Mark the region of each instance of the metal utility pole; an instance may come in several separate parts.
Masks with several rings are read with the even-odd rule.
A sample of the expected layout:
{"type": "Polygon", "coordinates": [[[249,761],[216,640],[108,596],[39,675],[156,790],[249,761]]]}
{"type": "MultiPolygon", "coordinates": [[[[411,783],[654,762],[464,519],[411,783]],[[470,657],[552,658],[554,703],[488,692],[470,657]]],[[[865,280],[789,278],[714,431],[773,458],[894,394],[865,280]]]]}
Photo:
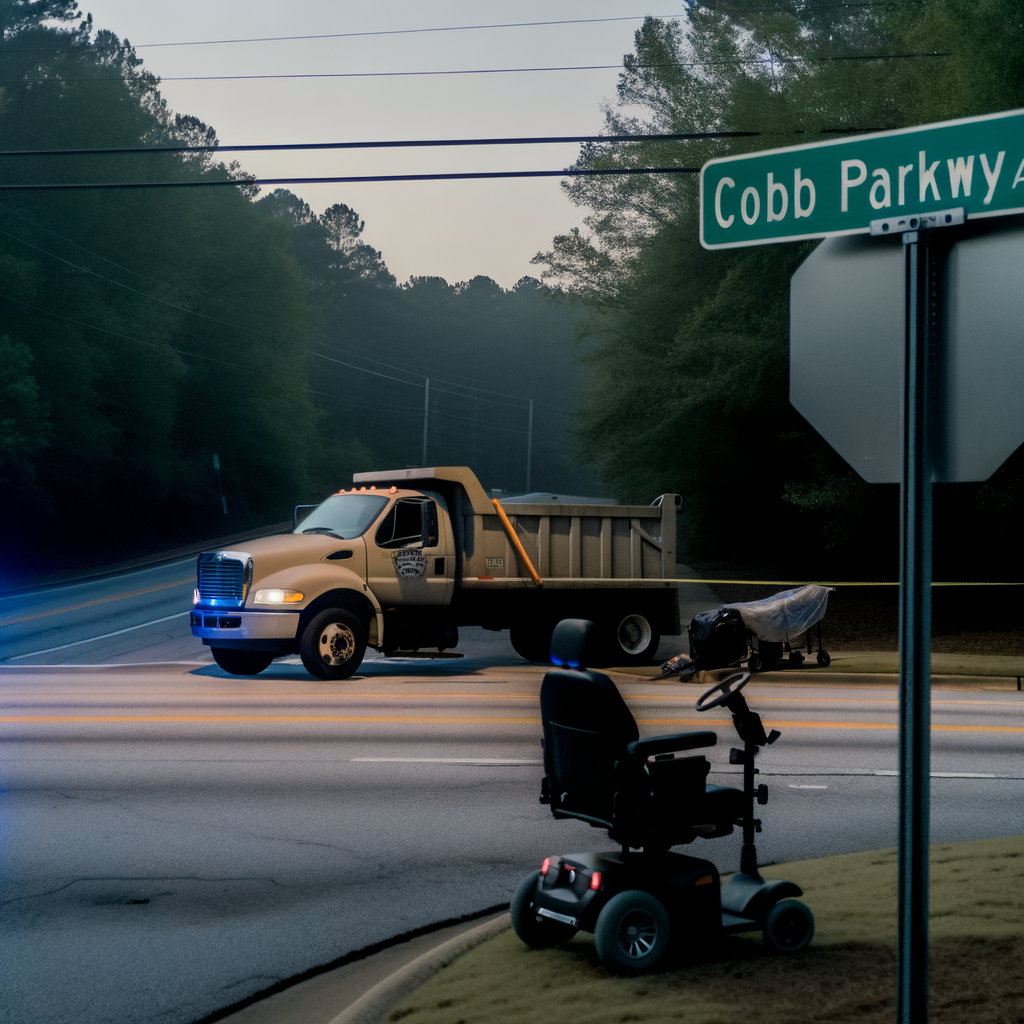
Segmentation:
{"type": "Polygon", "coordinates": [[[221,474],[221,470],[219,456],[215,453],[213,456],[213,467],[217,475],[218,487],[220,494],[223,512],[226,516],[228,513],[226,499],[224,495],[221,474]]]}
{"type": "Polygon", "coordinates": [[[904,441],[901,504],[899,642],[900,656],[899,787],[900,791],[897,1016],[898,1024],[922,1024],[928,1019],[928,941],[930,806],[930,691],[932,531],[932,487],[937,451],[937,374],[939,355],[943,252],[930,231],[909,231],[902,233],[906,275],[906,336],[904,393],[904,441]]]}
{"type": "Polygon", "coordinates": [[[526,461],[526,492],[530,494],[531,488],[532,450],[533,416],[533,400],[529,399],[527,452],[526,461]]]}
{"type": "Polygon", "coordinates": [[[424,407],[423,413],[424,417],[423,424],[422,453],[421,466],[426,466],[427,462],[428,428],[429,406],[430,382],[429,378],[426,378],[425,386],[424,407]]]}

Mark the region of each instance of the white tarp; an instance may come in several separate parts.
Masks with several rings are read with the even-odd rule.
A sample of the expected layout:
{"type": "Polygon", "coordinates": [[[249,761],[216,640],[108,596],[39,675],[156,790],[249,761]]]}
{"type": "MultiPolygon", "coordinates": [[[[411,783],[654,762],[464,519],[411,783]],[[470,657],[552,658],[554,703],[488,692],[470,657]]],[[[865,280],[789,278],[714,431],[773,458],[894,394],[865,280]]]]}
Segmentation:
{"type": "Polygon", "coordinates": [[[770,642],[788,642],[806,631],[823,618],[826,608],[829,588],[811,584],[799,588],[786,591],[758,601],[728,604],[721,606],[739,611],[745,626],[763,640],[770,642]]]}

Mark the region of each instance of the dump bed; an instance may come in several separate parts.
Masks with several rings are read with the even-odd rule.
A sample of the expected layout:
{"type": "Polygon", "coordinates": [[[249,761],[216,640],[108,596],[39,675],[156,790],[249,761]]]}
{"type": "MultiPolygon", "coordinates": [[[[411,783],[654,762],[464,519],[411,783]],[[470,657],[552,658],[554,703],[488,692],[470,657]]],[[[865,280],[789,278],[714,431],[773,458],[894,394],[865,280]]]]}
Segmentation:
{"type": "MultiPolygon", "coordinates": [[[[572,581],[585,581],[588,588],[600,580],[617,581],[671,578],[675,573],[675,505],[671,495],[661,506],[562,505],[554,504],[501,504],[526,555],[547,587],[552,584],[571,585],[572,581]]],[[[531,582],[530,573],[498,515],[474,515],[465,533],[476,541],[466,549],[463,566],[464,584],[489,581],[531,582]]]]}
{"type": "Polygon", "coordinates": [[[543,503],[530,504],[498,503],[488,498],[472,471],[465,467],[434,467],[399,471],[356,474],[355,484],[392,485],[438,492],[446,498],[460,555],[456,585],[469,588],[535,587],[534,577],[511,537],[515,535],[544,588],[643,586],[642,581],[659,581],[675,577],[677,494],[661,495],[651,506],[628,506],[543,503]],[[499,512],[504,512],[508,528],[499,512]]]}

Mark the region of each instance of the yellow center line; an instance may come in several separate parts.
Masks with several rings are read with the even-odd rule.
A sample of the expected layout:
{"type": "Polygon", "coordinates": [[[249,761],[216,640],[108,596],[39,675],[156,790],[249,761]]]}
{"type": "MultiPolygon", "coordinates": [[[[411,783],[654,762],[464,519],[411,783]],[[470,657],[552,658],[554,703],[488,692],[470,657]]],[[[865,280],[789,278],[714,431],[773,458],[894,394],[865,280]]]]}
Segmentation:
{"type": "Polygon", "coordinates": [[[21,617],[0,621],[0,627],[31,621],[50,616],[83,609],[105,603],[123,600],[167,589],[187,583],[194,582],[195,577],[191,576],[182,579],[133,591],[96,599],[75,605],[21,617]]]}
{"type": "MultiPolygon", "coordinates": [[[[391,723],[414,724],[506,724],[541,725],[541,718],[511,717],[440,717],[325,715],[114,715],[91,716],[28,715],[24,716],[0,716],[0,723],[274,723],[391,723]]],[[[779,728],[896,730],[897,723],[867,722],[824,722],[794,720],[771,723],[779,728]]],[[[1024,733],[1024,727],[1007,726],[933,725],[932,732],[1024,733]]],[[[726,723],[703,719],[649,719],[641,719],[639,724],[649,726],[697,726],[722,725],[726,723]]]]}
{"type": "MultiPolygon", "coordinates": [[[[865,722],[840,722],[793,720],[791,721],[773,721],[766,724],[772,727],[784,728],[873,729],[896,730],[899,723],[865,722]]],[[[939,725],[933,724],[930,729],[937,732],[967,732],[1024,733],[1024,726],[939,725]]],[[[711,724],[705,719],[661,719],[643,718],[639,724],[650,725],[686,725],[690,726],[711,724]]]]}
{"type": "MultiPolygon", "coordinates": [[[[409,693],[328,691],[296,693],[241,693],[234,691],[211,692],[194,690],[151,694],[145,695],[148,700],[178,700],[196,698],[206,701],[219,697],[224,699],[243,698],[246,703],[260,700],[285,702],[311,698],[325,701],[329,699],[345,700],[354,699],[382,702],[392,701],[475,700],[538,700],[538,693],[439,693],[435,692],[409,693]]],[[[757,696],[756,702],[761,703],[768,700],[800,705],[806,707],[825,703],[898,705],[898,700],[854,698],[768,698],[757,696]]],[[[951,706],[1011,707],[1024,710],[1024,701],[940,700],[932,700],[931,707],[951,706]]],[[[631,695],[626,700],[627,705],[648,701],[671,701],[690,703],[694,698],[662,695],[631,695]]],[[[76,691],[72,696],[82,701],[98,698],[123,696],[119,691],[76,691]]],[[[6,691],[4,697],[42,697],[39,691],[6,691]]]]}
{"type": "Polygon", "coordinates": [[[542,719],[517,717],[501,718],[467,717],[454,717],[418,718],[402,716],[329,716],[299,715],[295,716],[255,715],[172,715],[133,715],[111,716],[0,716],[0,723],[42,722],[63,723],[94,722],[114,722],[137,723],[154,722],[177,723],[205,722],[210,723],[315,723],[319,722],[336,723],[393,722],[420,724],[479,723],[493,723],[540,724],[542,719]]]}

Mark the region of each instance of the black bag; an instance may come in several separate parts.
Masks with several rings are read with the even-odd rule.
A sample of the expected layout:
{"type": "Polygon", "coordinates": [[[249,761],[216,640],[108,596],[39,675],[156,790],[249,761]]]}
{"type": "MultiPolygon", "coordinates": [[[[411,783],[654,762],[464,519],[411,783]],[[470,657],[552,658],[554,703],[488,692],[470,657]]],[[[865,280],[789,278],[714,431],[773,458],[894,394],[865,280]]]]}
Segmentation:
{"type": "Polygon", "coordinates": [[[702,670],[725,667],[741,661],[747,655],[747,631],[738,610],[722,608],[699,613],[691,622],[689,629],[690,654],[695,664],[702,670]]]}

